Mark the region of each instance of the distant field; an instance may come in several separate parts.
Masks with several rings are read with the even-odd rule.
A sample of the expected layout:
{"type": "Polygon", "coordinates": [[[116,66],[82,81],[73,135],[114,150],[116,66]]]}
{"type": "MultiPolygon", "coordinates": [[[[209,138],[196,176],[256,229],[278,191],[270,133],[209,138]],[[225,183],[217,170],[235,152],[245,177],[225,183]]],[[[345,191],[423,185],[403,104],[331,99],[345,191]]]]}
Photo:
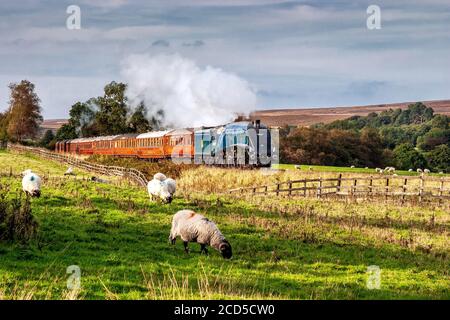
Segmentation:
{"type": "Polygon", "coordinates": [[[450,230],[450,214],[438,208],[400,207],[383,204],[364,204],[323,201],[315,199],[264,198],[233,199],[215,195],[219,191],[238,185],[247,185],[267,179],[275,181],[298,173],[289,171],[270,174],[260,170],[245,170],[196,167],[183,171],[178,179],[177,197],[171,205],[151,203],[144,189],[122,185],[97,183],[79,178],[90,174],[77,170],[78,179],[63,177],[64,165],[40,159],[35,156],[0,152],[0,185],[11,185],[11,197],[20,190],[20,179],[7,176],[10,169],[17,173],[30,167],[41,175],[50,175],[43,183],[41,198],[32,200],[32,210],[39,223],[38,237],[26,245],[0,241],[0,299],[231,299],[405,299],[450,299],[450,291],[448,238],[450,230]],[[234,256],[232,260],[225,260],[211,248],[209,256],[199,255],[199,245],[191,244],[191,254],[185,254],[180,241],[173,247],[167,241],[172,216],[176,211],[185,208],[196,210],[216,222],[232,244],[234,256]],[[74,291],[66,289],[67,269],[71,264],[81,267],[81,291],[74,291]],[[371,291],[366,285],[368,277],[367,267],[375,264],[381,268],[381,288],[371,291]]]}
{"type": "MultiPolygon", "coordinates": [[[[384,110],[400,108],[405,110],[412,102],[406,102],[402,103],[398,103],[362,106],[341,106],[331,107],[309,108],[272,109],[270,110],[260,110],[256,111],[251,114],[252,119],[259,119],[264,123],[271,126],[297,125],[305,126],[309,126],[313,124],[322,122],[327,123],[337,120],[348,118],[352,116],[365,116],[371,112],[376,112],[378,113],[384,110]]],[[[435,101],[423,101],[428,107],[432,107],[436,113],[450,115],[450,100],[437,100],[435,101]]]]}

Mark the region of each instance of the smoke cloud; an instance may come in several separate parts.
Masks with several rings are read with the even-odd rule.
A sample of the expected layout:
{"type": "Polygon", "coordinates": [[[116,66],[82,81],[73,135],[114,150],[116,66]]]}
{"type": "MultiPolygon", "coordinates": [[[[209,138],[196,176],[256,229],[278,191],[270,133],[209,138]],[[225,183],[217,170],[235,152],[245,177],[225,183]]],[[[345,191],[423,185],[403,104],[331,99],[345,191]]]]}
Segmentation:
{"type": "Polygon", "coordinates": [[[177,54],[151,56],[144,54],[128,56],[122,63],[121,74],[128,85],[127,96],[132,106],[137,106],[142,100],[149,111],[149,117],[158,118],[157,110],[163,110],[165,116],[161,119],[163,126],[176,128],[185,127],[210,126],[223,124],[234,120],[237,114],[247,114],[255,109],[256,103],[256,96],[255,92],[248,82],[235,75],[210,66],[203,68],[199,67],[196,63],[177,54]]]}

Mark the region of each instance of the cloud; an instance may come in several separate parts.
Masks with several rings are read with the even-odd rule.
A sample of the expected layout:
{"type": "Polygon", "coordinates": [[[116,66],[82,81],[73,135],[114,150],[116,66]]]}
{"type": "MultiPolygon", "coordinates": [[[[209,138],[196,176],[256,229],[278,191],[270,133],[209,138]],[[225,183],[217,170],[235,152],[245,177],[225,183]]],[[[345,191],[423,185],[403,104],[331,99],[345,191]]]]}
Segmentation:
{"type": "Polygon", "coordinates": [[[192,42],[183,42],[182,46],[183,45],[185,47],[200,47],[205,45],[205,42],[201,40],[196,40],[192,42]]]}
{"type": "Polygon", "coordinates": [[[169,47],[170,45],[170,43],[166,40],[157,40],[153,42],[152,45],[152,46],[156,47],[154,46],[165,47],[169,47]]]}

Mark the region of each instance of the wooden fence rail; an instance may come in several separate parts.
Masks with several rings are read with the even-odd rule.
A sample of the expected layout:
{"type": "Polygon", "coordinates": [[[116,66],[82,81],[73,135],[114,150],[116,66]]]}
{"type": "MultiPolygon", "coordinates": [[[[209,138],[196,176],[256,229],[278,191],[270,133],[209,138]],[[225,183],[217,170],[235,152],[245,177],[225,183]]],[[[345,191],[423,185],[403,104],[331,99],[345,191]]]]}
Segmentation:
{"type": "Polygon", "coordinates": [[[22,153],[27,152],[32,153],[44,158],[64,163],[87,171],[109,176],[118,176],[130,180],[143,187],[147,186],[148,181],[145,175],[138,170],[131,168],[127,168],[115,166],[109,166],[93,163],[73,157],[68,155],[64,155],[38,148],[23,146],[15,144],[8,144],[8,149],[22,153]]]}
{"type": "Polygon", "coordinates": [[[239,188],[228,190],[227,194],[246,195],[266,195],[271,194],[293,196],[313,197],[320,198],[330,196],[345,198],[362,199],[378,198],[382,197],[386,200],[393,198],[398,198],[401,202],[412,201],[421,203],[436,200],[441,204],[449,204],[450,196],[450,178],[446,177],[418,176],[373,176],[349,178],[343,177],[341,173],[337,178],[311,178],[296,180],[286,181],[268,185],[255,186],[239,188]]]}

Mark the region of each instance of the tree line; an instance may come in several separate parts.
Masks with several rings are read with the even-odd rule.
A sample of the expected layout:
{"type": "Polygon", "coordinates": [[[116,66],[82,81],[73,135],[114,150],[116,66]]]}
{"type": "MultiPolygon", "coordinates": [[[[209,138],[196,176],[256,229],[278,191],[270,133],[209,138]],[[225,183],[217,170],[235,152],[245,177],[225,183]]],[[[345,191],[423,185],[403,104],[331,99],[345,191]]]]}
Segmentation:
{"type": "Polygon", "coordinates": [[[8,140],[30,145],[36,145],[52,149],[57,141],[86,137],[132,133],[141,133],[151,131],[159,128],[164,115],[161,110],[154,116],[149,118],[146,106],[142,103],[132,109],[126,96],[126,84],[113,81],[106,85],[102,96],[91,98],[84,102],[77,102],[70,107],[68,123],[59,128],[55,135],[52,130],[47,130],[41,138],[36,141],[42,120],[40,101],[36,93],[34,84],[23,79],[20,83],[13,83],[9,85],[10,93],[9,107],[6,111],[0,114],[0,143],[5,144],[8,140]]]}
{"type": "Polygon", "coordinates": [[[392,109],[377,113],[371,113],[366,116],[355,116],[342,120],[338,120],[327,124],[319,123],[308,128],[304,127],[283,127],[280,133],[280,153],[281,161],[285,163],[299,163],[319,165],[373,167],[395,166],[396,168],[405,170],[421,168],[428,168],[435,171],[450,172],[450,117],[434,113],[433,109],[420,102],[409,105],[407,109],[392,109]]]}

